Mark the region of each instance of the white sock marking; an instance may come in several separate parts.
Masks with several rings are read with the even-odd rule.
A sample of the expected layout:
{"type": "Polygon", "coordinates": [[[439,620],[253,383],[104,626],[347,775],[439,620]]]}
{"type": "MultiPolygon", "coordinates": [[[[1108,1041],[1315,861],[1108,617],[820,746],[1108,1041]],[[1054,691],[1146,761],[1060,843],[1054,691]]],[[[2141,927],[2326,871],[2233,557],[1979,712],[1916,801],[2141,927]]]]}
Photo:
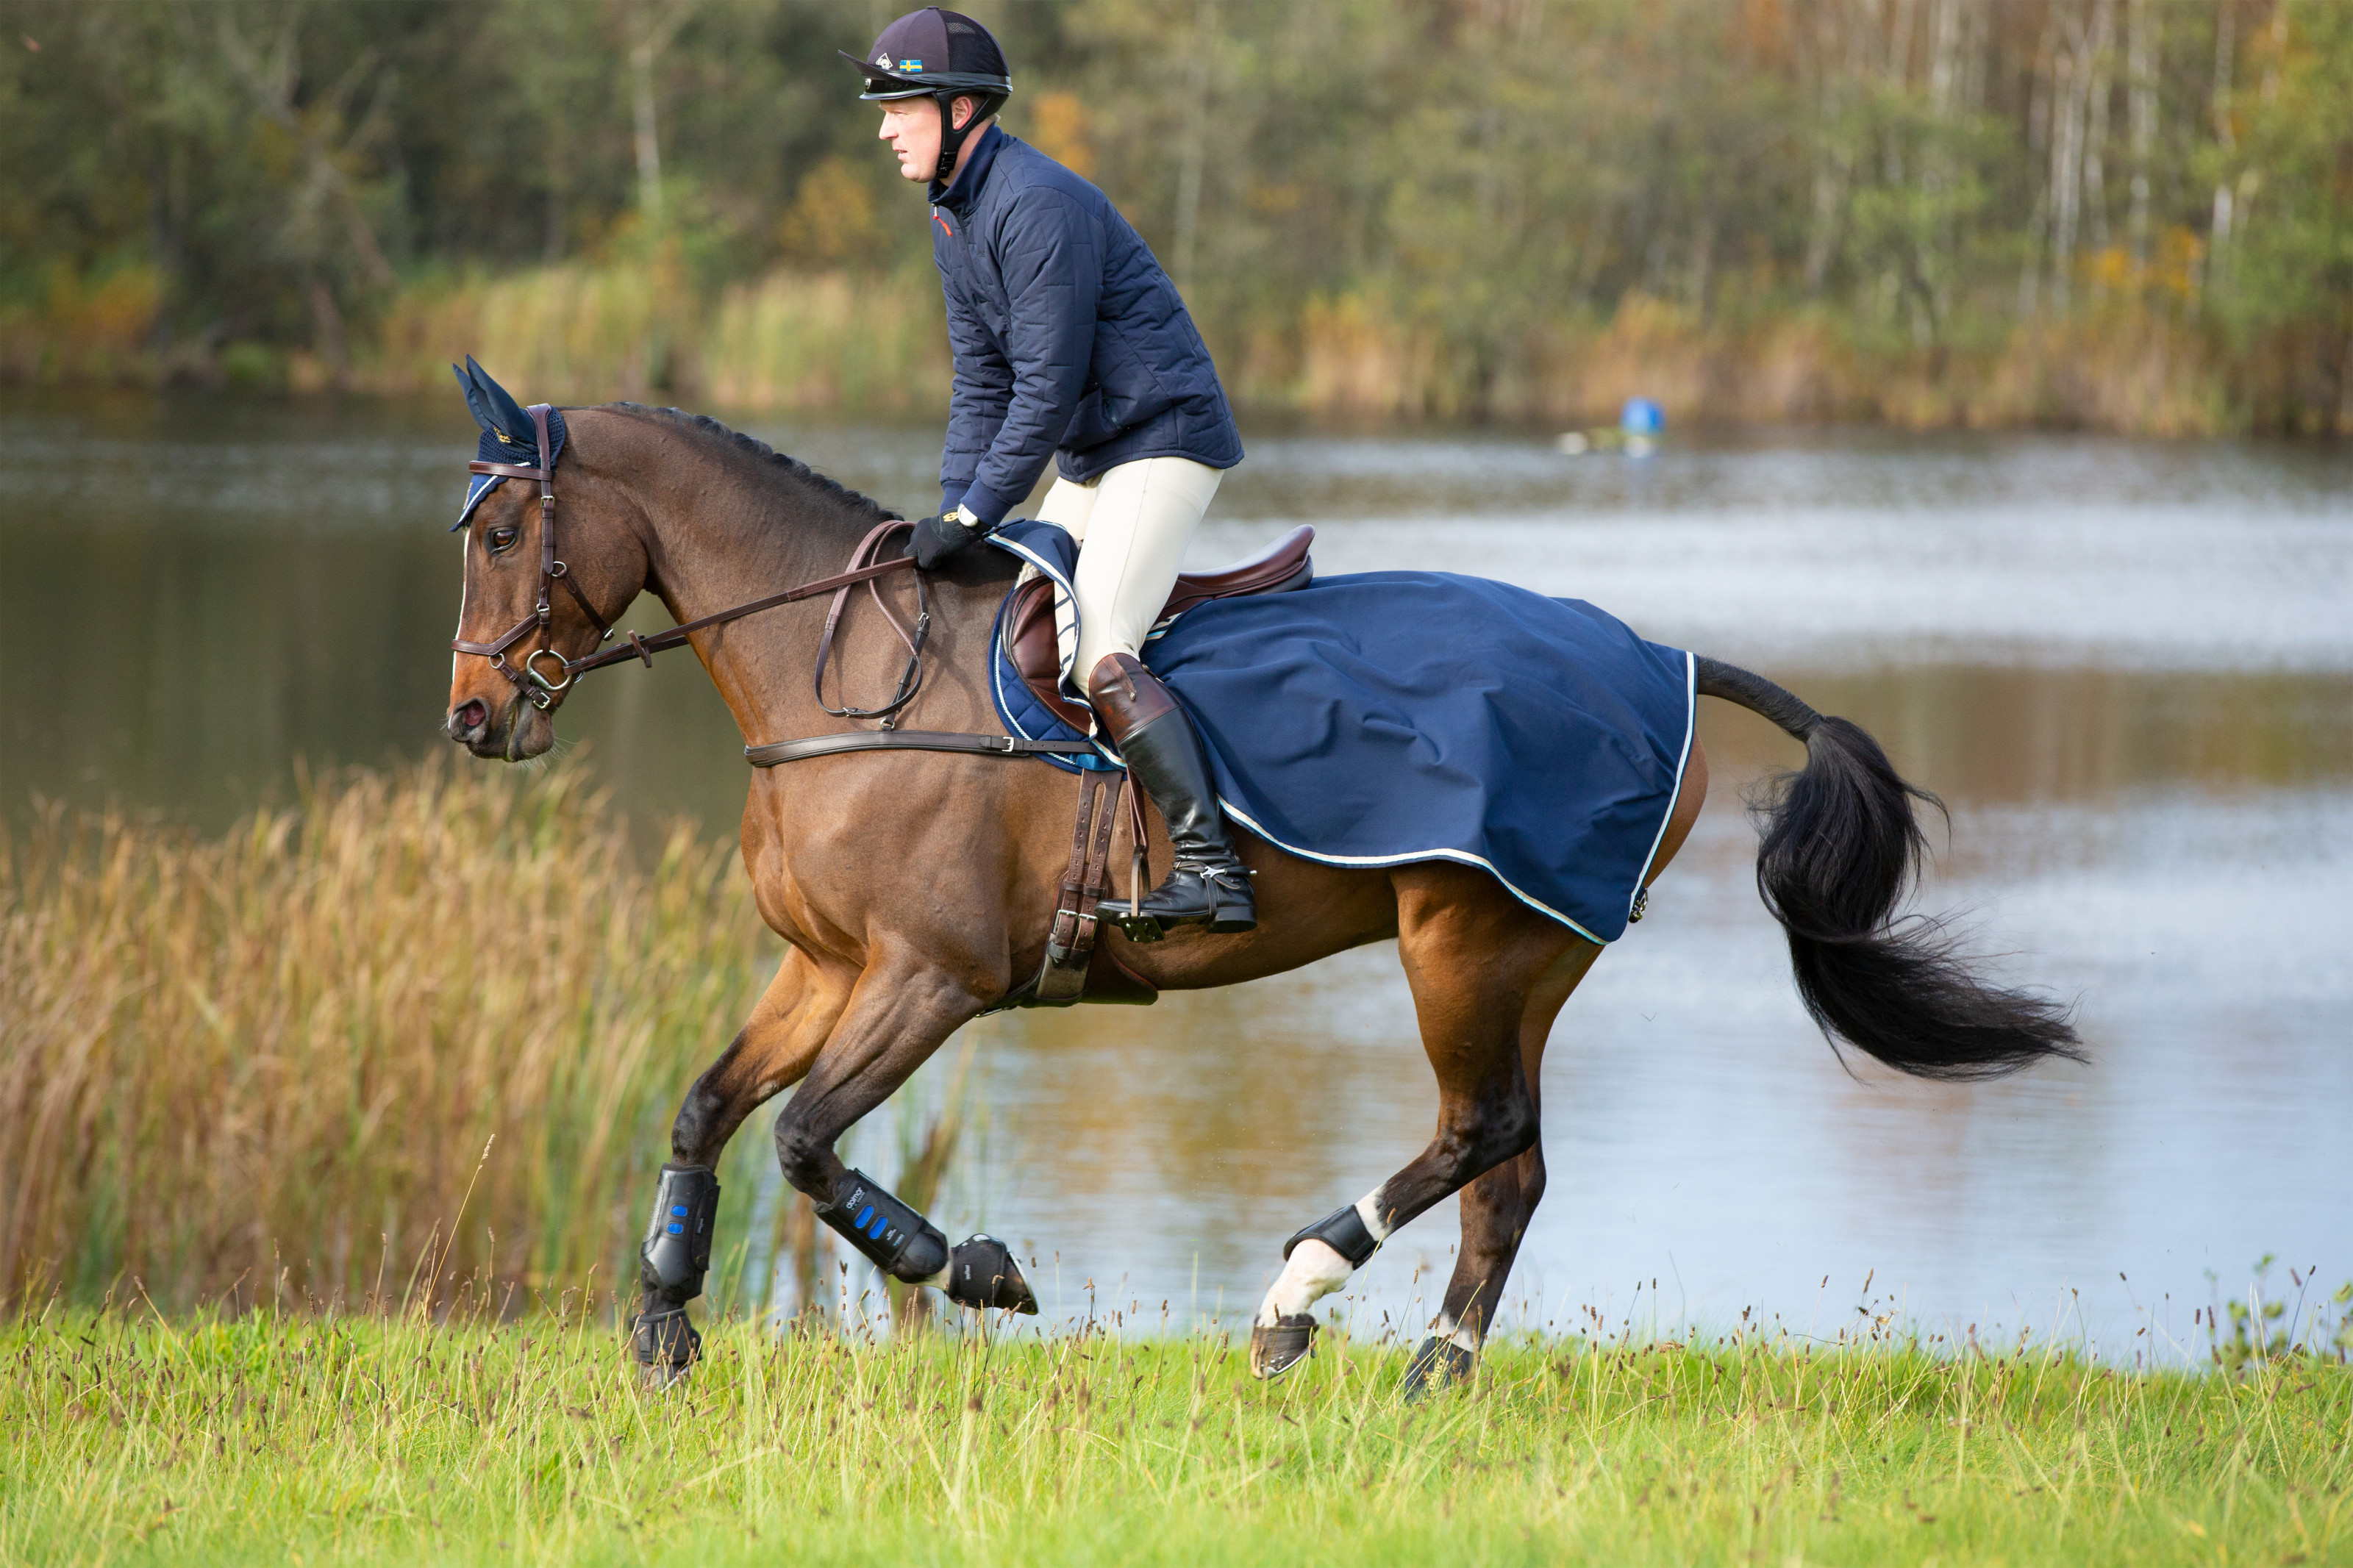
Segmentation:
{"type": "MultiPolygon", "coordinates": [[[[1271,1327],[1279,1317],[1303,1314],[1318,1300],[1341,1289],[1353,1271],[1353,1266],[1332,1247],[1317,1238],[1308,1238],[1293,1249],[1284,1269],[1263,1301],[1255,1321],[1271,1327]]],[[[1356,1210],[1377,1247],[1393,1231],[1380,1220],[1377,1188],[1356,1202],[1356,1210]]]]}
{"type": "Polygon", "coordinates": [[[1317,1300],[1340,1289],[1353,1271],[1345,1258],[1327,1244],[1310,1237],[1294,1247],[1283,1270],[1263,1301],[1255,1321],[1271,1328],[1280,1317],[1305,1313],[1317,1300]]]}
{"type": "Polygon", "coordinates": [[[1433,1337],[1452,1344],[1467,1352],[1475,1354],[1480,1347],[1482,1335],[1474,1325],[1458,1323],[1448,1314],[1442,1311],[1431,1325],[1430,1331],[1433,1337]]]}

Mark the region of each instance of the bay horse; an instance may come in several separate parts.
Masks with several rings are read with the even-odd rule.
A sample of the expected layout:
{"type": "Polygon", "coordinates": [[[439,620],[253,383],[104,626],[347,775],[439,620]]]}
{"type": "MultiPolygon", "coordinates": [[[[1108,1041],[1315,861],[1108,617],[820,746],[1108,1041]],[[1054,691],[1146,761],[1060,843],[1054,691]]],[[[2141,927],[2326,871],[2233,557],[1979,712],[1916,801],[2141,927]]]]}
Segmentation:
{"type": "MultiPolygon", "coordinates": [[[[980,1237],[947,1254],[939,1232],[835,1154],[840,1135],[899,1089],[959,1026],[1003,1001],[1039,963],[1060,888],[1079,780],[1033,761],[908,751],[832,754],[751,773],[741,847],[760,915],[787,946],[773,982],[733,1040],[688,1090],[676,1118],[645,1249],[634,1352],[653,1384],[683,1375],[700,1343],[685,1311],[707,1269],[720,1153],[754,1108],[796,1085],[773,1134],[784,1177],[870,1259],[969,1306],[1036,1310],[1010,1253],[980,1237]]],[[[1287,854],[1243,833],[1262,919],[1245,935],[1182,929],[1148,944],[1103,929],[1116,962],[1158,990],[1221,986],[1278,973],[1364,943],[1396,940],[1438,1087],[1437,1127],[1426,1147],[1368,1195],[1300,1233],[1252,1325],[1252,1371],[1277,1374],[1311,1350],[1313,1306],[1400,1226],[1459,1192],[1461,1242],[1440,1314],[1406,1373],[1409,1395],[1467,1376],[1546,1182],[1539,1132],[1541,1060],[1556,1017],[1602,948],[1517,900],[1486,870],[1440,859],[1378,869],[1327,865],[1287,854]]],[[[465,524],[464,587],[446,731],[478,757],[521,761],[547,752],[564,691],[614,617],[649,589],[681,624],[834,574],[893,512],[708,417],[624,403],[561,412],[565,436],[546,467],[474,465],[540,482],[494,488],[465,524]],[[540,643],[520,668],[504,658],[537,619],[540,643]]],[[[1787,936],[1800,1001],[1828,1037],[1924,1079],[1982,1079],[2080,1049],[2063,1006],[1981,982],[1925,921],[1894,921],[1925,847],[1913,802],[1935,799],[1904,781],[1869,734],[1750,673],[1702,658],[1697,691],[1752,709],[1805,744],[1806,762],[1760,797],[1757,887],[1787,936]]],[[[868,727],[828,706],[811,678],[828,615],[820,595],[690,630],[686,636],[750,745],[868,727]]],[[[983,548],[928,577],[927,678],[898,717],[925,730],[1002,734],[987,682],[992,625],[1018,563],[983,548]]],[[[905,691],[906,646],[888,616],[847,616],[830,638],[843,690],[905,691]]],[[[1696,738],[1644,884],[1670,864],[1703,807],[1708,771],[1696,738]]],[[[912,621],[916,591],[912,570],[873,579],[873,593],[912,621]]],[[[1165,867],[1169,845],[1155,816],[1146,848],[1165,867]]]]}

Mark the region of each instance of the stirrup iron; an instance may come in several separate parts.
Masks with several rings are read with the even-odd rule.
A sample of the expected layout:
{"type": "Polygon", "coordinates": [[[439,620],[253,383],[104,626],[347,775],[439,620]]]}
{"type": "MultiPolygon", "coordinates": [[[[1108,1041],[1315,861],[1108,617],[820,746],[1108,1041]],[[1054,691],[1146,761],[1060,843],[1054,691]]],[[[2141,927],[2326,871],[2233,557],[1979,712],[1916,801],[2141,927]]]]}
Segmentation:
{"type": "Polygon", "coordinates": [[[1141,910],[1130,900],[1105,900],[1098,911],[1114,921],[1132,942],[1157,942],[1169,931],[1187,925],[1204,925],[1214,934],[1236,934],[1256,929],[1254,900],[1249,879],[1254,873],[1238,862],[1209,863],[1180,859],[1162,884],[1143,898],[1141,910]],[[1191,908],[1154,910],[1155,901],[1173,904],[1192,895],[1198,887],[1201,902],[1191,908]]]}

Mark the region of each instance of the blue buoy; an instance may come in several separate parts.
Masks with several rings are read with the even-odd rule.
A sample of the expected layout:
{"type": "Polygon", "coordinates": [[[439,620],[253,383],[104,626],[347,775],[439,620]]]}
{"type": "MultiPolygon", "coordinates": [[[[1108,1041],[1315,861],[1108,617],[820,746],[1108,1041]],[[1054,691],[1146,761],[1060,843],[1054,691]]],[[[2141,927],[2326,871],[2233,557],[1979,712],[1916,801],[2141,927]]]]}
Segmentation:
{"type": "Polygon", "coordinates": [[[1620,430],[1629,437],[1657,437],[1663,432],[1665,422],[1662,408],[1653,400],[1639,396],[1629,399],[1622,407],[1620,430]]]}

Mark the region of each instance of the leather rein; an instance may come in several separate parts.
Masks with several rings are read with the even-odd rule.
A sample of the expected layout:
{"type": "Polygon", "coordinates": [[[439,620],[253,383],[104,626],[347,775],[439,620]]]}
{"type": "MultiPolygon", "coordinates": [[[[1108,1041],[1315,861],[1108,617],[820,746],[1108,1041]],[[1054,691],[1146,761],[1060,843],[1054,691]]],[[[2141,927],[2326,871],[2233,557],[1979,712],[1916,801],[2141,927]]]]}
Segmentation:
{"type": "Polygon", "coordinates": [[[692,633],[801,600],[833,593],[812,675],[818,704],[832,717],[881,720],[881,729],[746,746],[746,759],[758,767],[853,750],[897,748],[1017,757],[1041,753],[1093,754],[1092,743],[1031,741],[1017,737],[953,732],[896,731],[895,717],[920,691],[923,676],[922,655],[932,625],[927,588],[917,574],[917,619],[910,628],[882,597],[876,578],[915,566],[912,554],[877,561],[881,547],[913,524],[895,517],[871,530],[853,552],[847,570],[702,616],[651,635],[628,631],[624,644],[569,659],[552,647],[552,599],[560,583],[599,632],[599,645],[615,637],[613,624],[596,611],[556,552],[554,467],[550,448],[549,404],[532,405],[539,461],[536,468],[477,460],[468,463],[470,473],[538,481],[541,519],[540,583],[533,610],[493,642],[452,639],[454,652],[486,658],[535,709],[552,711],[581,674],[636,658],[650,668],[652,655],[687,645],[692,633]],[[827,702],[823,677],[850,590],[863,582],[910,655],[890,700],[873,710],[827,702]],[[506,654],[536,629],[537,644],[517,667],[506,654]]]}

